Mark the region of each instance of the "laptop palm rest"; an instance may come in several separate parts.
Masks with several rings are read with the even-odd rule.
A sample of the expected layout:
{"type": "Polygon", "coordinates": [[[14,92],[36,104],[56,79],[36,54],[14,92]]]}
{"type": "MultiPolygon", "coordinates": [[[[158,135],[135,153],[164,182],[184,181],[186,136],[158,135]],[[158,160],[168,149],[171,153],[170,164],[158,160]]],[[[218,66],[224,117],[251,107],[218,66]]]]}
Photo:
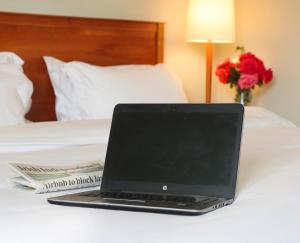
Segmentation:
{"type": "Polygon", "coordinates": [[[207,203],[191,202],[160,201],[150,200],[133,199],[119,198],[101,197],[98,190],[91,192],[87,192],[61,196],[48,199],[50,203],[63,205],[74,206],[79,206],[88,207],[120,209],[128,210],[141,211],[152,211],[164,211],[170,213],[176,213],[180,212],[188,214],[198,214],[205,213],[214,209],[218,208],[217,205],[224,204],[221,206],[224,206],[231,203],[231,201],[227,201],[224,199],[216,199],[216,198],[207,200],[202,197],[201,196],[202,200],[207,201],[207,203]]]}

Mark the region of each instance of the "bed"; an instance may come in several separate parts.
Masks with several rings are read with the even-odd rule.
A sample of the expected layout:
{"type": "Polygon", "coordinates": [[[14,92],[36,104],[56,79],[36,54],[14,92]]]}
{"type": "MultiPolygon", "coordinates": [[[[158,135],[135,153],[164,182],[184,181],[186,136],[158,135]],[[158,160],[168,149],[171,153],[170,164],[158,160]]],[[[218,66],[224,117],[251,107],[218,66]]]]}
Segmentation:
{"type": "Polygon", "coordinates": [[[32,106],[27,118],[32,121],[51,121],[56,120],[55,109],[55,97],[42,56],[53,56],[64,61],[71,61],[75,60],[103,66],[127,64],[155,64],[163,62],[164,23],[154,22],[133,21],[68,17],[25,14],[3,13],[0,12],[0,51],[9,51],[14,52],[21,56],[25,61],[24,69],[26,74],[33,83],[34,89],[32,100],[32,106]]]}
{"type": "MultiPolygon", "coordinates": [[[[56,206],[48,204],[46,200],[49,194],[36,195],[13,188],[7,180],[16,174],[9,168],[8,163],[17,162],[44,164],[66,164],[94,160],[104,161],[110,125],[110,119],[60,122],[56,121],[54,109],[54,95],[41,56],[46,54],[55,55],[66,61],[71,60],[76,55],[80,60],[102,65],[143,63],[152,64],[162,62],[163,42],[163,24],[156,23],[89,19],[0,13],[1,36],[0,48],[11,50],[23,55],[28,63],[24,70],[34,82],[35,90],[32,109],[28,116],[34,123],[0,127],[0,242],[73,242],[138,242],[237,242],[286,243],[300,241],[298,221],[300,214],[300,130],[291,122],[273,113],[258,107],[250,107],[246,109],[239,174],[237,196],[235,203],[205,215],[193,217],[134,212],[56,206]],[[73,39],[88,37],[84,46],[78,44],[78,48],[67,51],[66,45],[59,46],[58,51],[54,47],[68,35],[72,35],[73,39]],[[90,56],[91,52],[107,51],[107,43],[112,43],[109,53],[100,59],[90,56]],[[125,49],[123,41],[126,36],[131,44],[127,44],[125,49]],[[52,36],[54,30],[61,34],[57,36],[52,36]],[[124,51],[123,55],[118,56],[120,48],[124,51]],[[110,37],[103,42],[103,35],[110,37]],[[39,51],[33,52],[34,46],[39,51]],[[95,45],[88,45],[89,41],[95,45]]],[[[52,193],[52,197],[62,193],[52,193]]]]}

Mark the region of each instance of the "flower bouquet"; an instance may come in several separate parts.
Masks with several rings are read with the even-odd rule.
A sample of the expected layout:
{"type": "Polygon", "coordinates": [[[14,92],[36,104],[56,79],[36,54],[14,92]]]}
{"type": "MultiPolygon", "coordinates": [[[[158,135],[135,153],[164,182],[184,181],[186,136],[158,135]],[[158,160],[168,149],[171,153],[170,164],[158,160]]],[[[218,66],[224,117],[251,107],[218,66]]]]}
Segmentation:
{"type": "Polygon", "coordinates": [[[273,78],[273,71],[270,69],[266,69],[263,61],[258,58],[253,54],[249,52],[245,52],[244,47],[237,47],[237,51],[240,51],[241,53],[237,58],[233,59],[227,59],[221,64],[217,66],[216,75],[219,79],[221,83],[225,84],[229,84],[231,88],[235,88],[237,93],[236,94],[235,101],[246,105],[250,103],[252,99],[252,95],[251,91],[257,86],[260,87],[267,84],[271,82],[273,78]]]}

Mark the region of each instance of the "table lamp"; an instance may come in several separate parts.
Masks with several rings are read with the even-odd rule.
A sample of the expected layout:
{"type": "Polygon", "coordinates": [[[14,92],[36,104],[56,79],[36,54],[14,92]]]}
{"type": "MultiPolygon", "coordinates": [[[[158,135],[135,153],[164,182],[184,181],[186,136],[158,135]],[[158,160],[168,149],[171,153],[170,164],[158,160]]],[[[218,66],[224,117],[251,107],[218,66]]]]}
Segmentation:
{"type": "Polygon", "coordinates": [[[234,0],[190,0],[189,5],[187,21],[187,42],[195,42],[206,43],[206,103],[211,103],[212,72],[213,50],[213,43],[233,43],[235,40],[235,28],[234,5],[234,0]]]}

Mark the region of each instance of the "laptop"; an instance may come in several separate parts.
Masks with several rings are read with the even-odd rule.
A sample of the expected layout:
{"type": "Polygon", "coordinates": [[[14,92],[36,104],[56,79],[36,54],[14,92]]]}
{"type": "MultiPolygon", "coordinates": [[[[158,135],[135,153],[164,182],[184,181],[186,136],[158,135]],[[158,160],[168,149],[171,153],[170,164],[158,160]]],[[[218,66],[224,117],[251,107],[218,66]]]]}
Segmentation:
{"type": "Polygon", "coordinates": [[[233,203],[235,196],[244,108],[238,104],[120,104],[115,107],[112,122],[100,190],[91,191],[49,198],[48,203],[70,206],[90,207],[110,209],[165,213],[193,215],[203,214],[233,203]]]}

